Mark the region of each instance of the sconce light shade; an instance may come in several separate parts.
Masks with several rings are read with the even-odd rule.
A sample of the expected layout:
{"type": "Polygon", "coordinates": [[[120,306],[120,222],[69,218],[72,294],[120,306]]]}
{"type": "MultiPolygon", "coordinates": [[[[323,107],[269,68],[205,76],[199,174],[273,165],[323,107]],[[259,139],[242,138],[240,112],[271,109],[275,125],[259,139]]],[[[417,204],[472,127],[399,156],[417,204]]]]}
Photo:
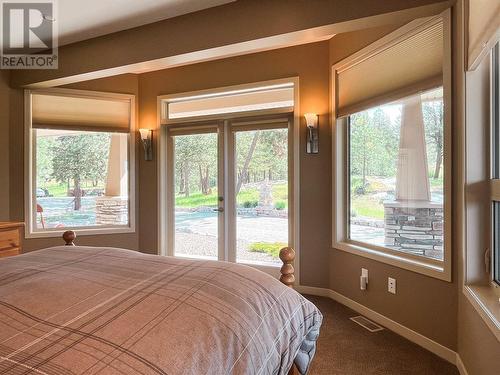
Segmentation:
{"type": "Polygon", "coordinates": [[[306,123],[307,128],[306,151],[307,154],[319,154],[319,143],[318,120],[318,115],[314,113],[306,113],[304,115],[306,123]]]}
{"type": "Polygon", "coordinates": [[[140,129],[139,130],[141,138],[141,140],[151,139],[151,132],[153,132],[149,129],[142,128],[140,129]]]}
{"type": "Polygon", "coordinates": [[[145,159],[146,161],[150,161],[153,159],[152,144],[152,130],[150,129],[139,129],[140,134],[144,149],[144,153],[145,159]]]}
{"type": "Polygon", "coordinates": [[[317,128],[318,122],[318,115],[314,113],[305,113],[304,115],[306,122],[307,127],[310,128],[317,128]]]}

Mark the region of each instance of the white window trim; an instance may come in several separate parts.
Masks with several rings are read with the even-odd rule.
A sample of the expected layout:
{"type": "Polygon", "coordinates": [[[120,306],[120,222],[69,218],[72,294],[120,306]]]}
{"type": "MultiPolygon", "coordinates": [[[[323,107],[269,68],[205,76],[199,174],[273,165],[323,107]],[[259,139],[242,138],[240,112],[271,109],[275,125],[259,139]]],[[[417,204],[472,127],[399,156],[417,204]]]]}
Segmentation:
{"type": "MultiPolygon", "coordinates": [[[[500,202],[500,175],[495,176],[494,166],[498,170],[497,174],[500,174],[500,160],[491,160],[497,156],[493,154],[494,150],[497,155],[500,155],[500,92],[500,40],[492,49],[490,64],[490,127],[490,168],[491,172],[490,202],[500,202]]],[[[495,254],[495,245],[493,236],[494,232],[492,229],[491,243],[490,247],[491,251],[490,256],[491,261],[490,276],[491,285],[496,288],[500,288],[500,281],[495,279],[496,267],[495,263],[497,255],[500,258],[500,248],[498,254],[495,254]]],[[[494,212],[491,206],[491,227],[497,218],[493,218],[494,212]]],[[[500,279],[500,275],[496,276],[500,279]]],[[[500,237],[498,241],[500,244],[500,237]]]]}
{"type": "Polygon", "coordinates": [[[500,340],[500,306],[498,288],[490,285],[478,285],[474,284],[468,285],[467,284],[463,286],[463,293],[474,308],[479,314],[485,323],[496,337],[499,342],[500,340]]]}
{"type": "Polygon", "coordinates": [[[77,230],[79,236],[91,235],[108,234],[135,233],[136,229],[136,218],[135,213],[136,199],[135,176],[135,146],[136,114],[136,100],[135,95],[71,89],[53,88],[44,89],[24,90],[24,131],[25,137],[24,158],[25,162],[24,173],[24,207],[25,225],[26,229],[25,234],[25,239],[36,238],[59,237],[67,230],[77,230]],[[95,226],[81,227],[71,227],[48,229],[41,231],[35,231],[34,226],[33,213],[36,212],[36,196],[33,182],[36,178],[35,173],[33,154],[32,117],[31,96],[35,93],[39,93],[55,95],[64,95],[111,99],[129,100],[131,108],[130,115],[130,131],[128,134],[128,149],[129,169],[128,173],[129,183],[129,226],[113,226],[99,227],[95,226]]]}
{"type": "MultiPolygon", "coordinates": [[[[294,264],[295,271],[296,285],[300,285],[300,162],[300,118],[299,95],[299,77],[262,81],[245,84],[235,85],[203,90],[157,96],[157,128],[159,136],[158,149],[159,160],[158,167],[158,200],[159,204],[158,217],[158,254],[163,255],[173,255],[167,254],[168,242],[167,234],[168,222],[167,211],[169,206],[168,197],[167,167],[168,143],[166,127],[170,125],[185,123],[204,122],[211,120],[221,120],[293,112],[292,127],[293,145],[290,151],[293,156],[293,176],[292,180],[293,188],[293,214],[291,231],[293,232],[291,245],[296,253],[294,264]],[[248,90],[289,83],[293,83],[294,91],[294,107],[261,110],[245,112],[228,113],[217,115],[198,116],[179,119],[168,119],[166,109],[168,101],[189,97],[216,94],[229,91],[248,90]]],[[[279,277],[279,268],[271,266],[247,264],[246,265],[257,268],[276,277],[279,277]]],[[[229,136],[228,132],[225,132],[225,138],[229,136]]]]}
{"type": "MultiPolygon", "coordinates": [[[[375,260],[401,268],[450,282],[452,278],[452,217],[451,213],[452,203],[452,162],[451,153],[452,147],[451,122],[452,116],[451,67],[451,18],[450,11],[448,10],[442,13],[444,28],[443,94],[444,102],[444,140],[443,165],[445,178],[444,185],[445,198],[444,203],[444,257],[443,261],[436,260],[395,251],[385,248],[351,240],[347,237],[348,208],[347,173],[347,118],[336,118],[337,93],[336,84],[337,70],[355,63],[364,56],[368,56],[377,52],[384,44],[382,40],[373,44],[332,66],[330,74],[332,99],[332,161],[332,248],[375,260]]],[[[388,98],[388,103],[396,98],[388,98]]],[[[400,31],[402,36],[405,31],[400,31]]]]}
{"type": "MultiPolygon", "coordinates": [[[[242,111],[208,115],[201,115],[178,118],[168,119],[168,106],[169,102],[175,102],[186,99],[192,99],[200,97],[206,97],[223,96],[225,93],[232,94],[239,92],[249,92],[263,90],[267,88],[285,85],[292,85],[296,88],[297,87],[293,77],[290,79],[282,79],[223,87],[212,89],[201,90],[181,93],[177,94],[159,96],[159,108],[160,123],[169,125],[189,122],[215,120],[231,119],[237,117],[247,117],[255,115],[261,116],[262,115],[284,113],[289,113],[294,111],[294,107],[269,108],[271,109],[242,111]]],[[[294,102],[296,108],[297,104],[295,95],[296,89],[294,91],[294,102]]]]}
{"type": "MultiPolygon", "coordinates": [[[[468,264],[469,256],[472,256],[474,262],[482,264],[484,260],[482,252],[473,251],[467,248],[465,250],[465,256],[464,273],[462,291],[464,295],[497,339],[500,342],[500,287],[493,279],[493,255],[494,247],[493,230],[489,239],[490,245],[490,272],[486,279],[475,277],[469,269],[468,264]]],[[[489,201],[492,208],[492,201],[500,201],[500,180],[493,178],[493,168],[490,168],[490,194],[489,201]]],[[[490,152],[490,167],[493,167],[493,155],[494,145],[493,133],[494,135],[493,111],[491,111],[490,118],[490,130],[489,134],[490,152]]],[[[491,102],[494,98],[493,91],[493,79],[492,62],[493,56],[491,56],[489,68],[490,82],[489,98],[491,102]]],[[[493,212],[490,212],[490,227],[493,229],[493,212]]]]}

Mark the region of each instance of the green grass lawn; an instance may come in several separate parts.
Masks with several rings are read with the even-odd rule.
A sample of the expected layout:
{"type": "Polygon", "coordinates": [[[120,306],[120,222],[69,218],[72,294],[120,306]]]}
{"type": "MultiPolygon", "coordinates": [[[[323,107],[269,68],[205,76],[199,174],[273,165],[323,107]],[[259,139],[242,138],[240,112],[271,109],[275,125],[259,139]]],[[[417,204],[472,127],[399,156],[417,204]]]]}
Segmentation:
{"type": "MultiPolygon", "coordinates": [[[[385,184],[383,179],[371,176],[367,176],[367,186],[365,186],[365,190],[366,194],[362,195],[353,194],[351,201],[351,211],[355,213],[356,216],[361,216],[376,219],[384,219],[384,207],[379,198],[373,197],[373,194],[387,191],[396,187],[385,184]]],[[[443,189],[443,177],[436,179],[429,177],[431,191],[435,192],[443,189]]],[[[351,186],[352,192],[357,192],[358,188],[362,188],[362,180],[360,176],[353,175],[351,178],[351,186]]]]}
{"type": "Polygon", "coordinates": [[[250,243],[248,250],[252,252],[255,252],[266,253],[270,255],[275,258],[279,258],[279,252],[282,248],[287,246],[287,244],[278,242],[272,243],[260,242],[250,243]]]}
{"type": "Polygon", "coordinates": [[[384,208],[379,199],[372,198],[368,195],[363,196],[356,196],[352,197],[351,202],[351,211],[354,210],[357,216],[370,217],[368,218],[384,219],[384,208]]]}
{"type": "MultiPolygon", "coordinates": [[[[42,188],[46,188],[49,192],[50,195],[54,197],[66,197],[67,195],[67,184],[64,183],[62,184],[54,182],[49,182],[39,186],[42,188]]],[[[82,189],[86,190],[89,189],[104,189],[105,185],[91,186],[91,184],[83,184],[82,189]]]]}
{"type": "MultiPolygon", "coordinates": [[[[181,195],[177,195],[175,198],[175,205],[178,207],[192,208],[200,206],[217,206],[217,189],[212,189],[212,193],[208,195],[204,195],[199,192],[193,193],[188,197],[181,195]]],[[[249,189],[242,188],[237,197],[237,203],[240,207],[246,202],[253,202],[258,203],[259,197],[259,190],[256,188],[247,188],[249,189]]],[[[283,202],[286,209],[288,206],[288,188],[286,184],[282,184],[280,185],[273,185],[272,190],[273,200],[275,204],[278,202],[283,202]]]]}
{"type": "Polygon", "coordinates": [[[42,188],[46,188],[49,192],[49,194],[55,197],[63,197],[67,196],[67,185],[65,184],[60,184],[52,182],[48,183],[41,186],[42,188]]]}
{"type": "Polygon", "coordinates": [[[182,207],[191,208],[201,206],[217,206],[218,203],[217,198],[217,190],[213,189],[212,194],[206,195],[199,192],[190,194],[190,196],[186,197],[182,195],[177,195],[175,198],[175,206],[182,207]]]}

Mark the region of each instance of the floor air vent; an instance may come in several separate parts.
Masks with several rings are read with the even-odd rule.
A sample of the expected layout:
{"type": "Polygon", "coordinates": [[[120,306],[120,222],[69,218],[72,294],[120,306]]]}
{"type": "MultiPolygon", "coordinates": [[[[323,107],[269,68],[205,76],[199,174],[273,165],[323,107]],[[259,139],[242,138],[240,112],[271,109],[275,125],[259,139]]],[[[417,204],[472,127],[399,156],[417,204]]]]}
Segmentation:
{"type": "Polygon", "coordinates": [[[353,321],[366,329],[371,332],[376,332],[385,329],[374,322],[368,319],[363,316],[356,316],[349,319],[353,321]]]}

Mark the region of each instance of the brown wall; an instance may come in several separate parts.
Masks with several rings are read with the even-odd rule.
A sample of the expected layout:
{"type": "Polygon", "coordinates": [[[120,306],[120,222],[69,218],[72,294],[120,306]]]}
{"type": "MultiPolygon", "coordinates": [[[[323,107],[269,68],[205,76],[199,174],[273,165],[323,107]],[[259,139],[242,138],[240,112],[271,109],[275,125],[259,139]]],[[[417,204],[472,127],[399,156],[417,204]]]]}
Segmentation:
{"type": "Polygon", "coordinates": [[[339,34],[330,39],[329,44],[330,45],[329,54],[330,64],[332,65],[348,57],[354,53],[374,42],[405,24],[407,22],[395,22],[392,24],[361,30],[339,34]]]}
{"type": "MultiPolygon", "coordinates": [[[[10,185],[11,190],[10,201],[10,220],[25,221],[24,214],[24,141],[23,102],[23,91],[15,88],[11,93],[11,131],[10,138],[11,144],[16,146],[10,148],[11,166],[10,185]]],[[[131,94],[138,95],[138,76],[131,74],[127,74],[93,81],[89,81],[67,86],[69,88],[131,94]]],[[[103,246],[111,246],[137,250],[139,242],[138,228],[135,233],[104,235],[82,236],[78,237],[78,245],[103,246]]],[[[62,245],[64,241],[57,237],[48,238],[26,239],[23,244],[23,251],[29,251],[51,246],[62,245]]],[[[136,180],[136,207],[138,204],[139,180],[136,180]]],[[[137,155],[139,142],[135,146],[137,155]]],[[[136,219],[136,228],[138,224],[136,219]]]]}
{"type": "Polygon", "coordinates": [[[9,211],[9,157],[8,152],[4,152],[9,149],[9,104],[10,102],[9,71],[0,71],[0,148],[1,152],[0,161],[0,221],[8,221],[10,216],[9,211]]]}
{"type": "MultiPolygon", "coordinates": [[[[332,249],[330,253],[330,288],[337,292],[406,326],[426,336],[451,349],[456,350],[456,340],[457,282],[450,283],[392,266],[363,257],[357,256],[340,250],[332,249]],[[365,291],[361,291],[359,287],[359,277],[362,268],[367,268],[369,272],[369,288],[365,291]],[[397,295],[387,293],[387,277],[394,277],[397,281],[397,295]]],[[[381,37],[391,31],[397,26],[387,26],[374,29],[359,31],[337,35],[330,40],[330,61],[332,65],[381,37]]]]}
{"type": "MultiPolygon", "coordinates": [[[[300,113],[313,112],[320,114],[320,155],[305,155],[305,126],[301,127],[300,146],[300,199],[301,221],[300,239],[301,255],[301,282],[306,285],[322,287],[328,287],[328,256],[330,240],[330,222],[331,186],[330,182],[331,160],[329,118],[329,99],[328,41],[311,44],[176,68],[143,74],[139,77],[140,105],[140,122],[142,127],[152,127],[156,125],[157,95],[177,93],[282,78],[298,76],[300,80],[300,113]]],[[[143,251],[156,252],[157,244],[157,219],[155,214],[158,206],[157,198],[157,163],[158,159],[157,154],[153,162],[140,161],[141,198],[140,203],[140,246],[143,251]]]]}
{"type": "Polygon", "coordinates": [[[334,249],[330,254],[330,288],[355,301],[451,349],[456,351],[457,309],[457,282],[450,283],[369,259],[334,249]],[[361,268],[367,268],[369,272],[369,288],[365,291],[361,291],[359,287],[359,277],[361,273],[361,268]],[[387,293],[387,277],[394,277],[397,281],[397,295],[387,293]]]}
{"type": "Polygon", "coordinates": [[[459,304],[459,320],[458,351],[461,359],[465,366],[469,375],[498,375],[500,367],[500,343],[463,294],[461,294],[459,304]]]}

